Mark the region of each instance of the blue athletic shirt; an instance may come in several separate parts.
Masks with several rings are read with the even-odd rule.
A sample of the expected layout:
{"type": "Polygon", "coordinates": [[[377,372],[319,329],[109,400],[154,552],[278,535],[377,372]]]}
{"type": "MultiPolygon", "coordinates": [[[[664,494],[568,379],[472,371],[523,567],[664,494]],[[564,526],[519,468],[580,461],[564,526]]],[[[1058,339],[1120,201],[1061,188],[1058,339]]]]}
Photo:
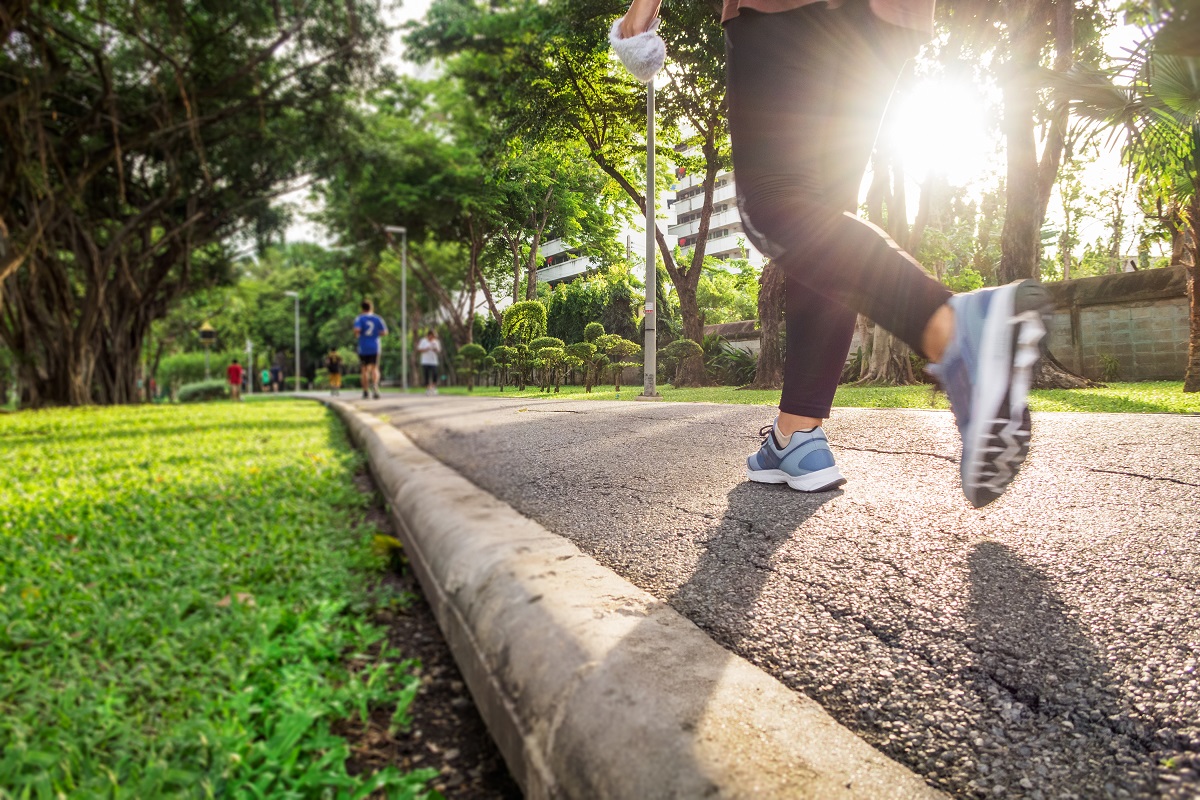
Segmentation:
{"type": "Polygon", "coordinates": [[[354,323],[354,330],[359,331],[358,346],[358,354],[363,355],[379,355],[379,337],[387,333],[387,328],[382,318],[372,313],[359,314],[354,323]]]}

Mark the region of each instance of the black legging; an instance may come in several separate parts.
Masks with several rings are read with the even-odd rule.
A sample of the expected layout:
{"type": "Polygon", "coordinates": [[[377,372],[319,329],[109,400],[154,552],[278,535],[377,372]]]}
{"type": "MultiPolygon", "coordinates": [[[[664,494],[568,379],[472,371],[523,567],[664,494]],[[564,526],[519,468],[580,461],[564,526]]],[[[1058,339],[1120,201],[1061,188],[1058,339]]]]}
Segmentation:
{"type": "Polygon", "coordinates": [[[778,263],[786,275],[786,360],[780,411],[805,416],[827,418],[848,351],[857,313],[863,313],[920,352],[925,324],[951,294],[879,228],[855,216],[859,187],[891,92],[905,60],[916,52],[920,34],[879,21],[870,11],[868,0],[849,0],[835,9],[821,2],[771,14],[744,10],[725,25],[729,115],[738,202],[746,234],[755,247],[778,263]]]}
{"type": "Polygon", "coordinates": [[[435,365],[423,364],[422,367],[424,379],[424,384],[428,386],[432,385],[436,386],[438,375],[438,367],[435,365]]]}

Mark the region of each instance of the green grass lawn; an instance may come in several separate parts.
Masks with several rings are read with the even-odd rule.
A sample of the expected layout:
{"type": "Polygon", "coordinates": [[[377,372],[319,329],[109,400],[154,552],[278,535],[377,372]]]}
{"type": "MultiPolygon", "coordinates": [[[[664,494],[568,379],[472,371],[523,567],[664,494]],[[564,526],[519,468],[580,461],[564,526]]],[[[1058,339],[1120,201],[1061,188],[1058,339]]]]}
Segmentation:
{"type": "MultiPolygon", "coordinates": [[[[1079,390],[1033,390],[1029,406],[1036,411],[1136,412],[1200,414],[1200,393],[1183,394],[1181,382],[1141,382],[1137,383],[1112,383],[1103,388],[1079,390]]],[[[834,400],[835,407],[949,409],[944,393],[935,393],[929,384],[898,387],[839,387],[834,400]]],[[[777,391],[741,390],[732,387],[709,387],[693,389],[675,389],[667,385],[658,389],[667,401],[777,405],[781,394],[777,391]]],[[[533,388],[520,393],[510,386],[501,394],[496,387],[477,387],[471,395],[519,398],[585,399],[594,400],[631,400],[642,391],[641,384],[623,388],[618,399],[611,385],[596,388],[589,394],[580,386],[563,386],[559,393],[547,395],[533,388]]],[[[464,386],[441,389],[442,394],[461,395],[469,394],[464,386]]]]}
{"type": "Polygon", "coordinates": [[[366,501],[352,481],[361,463],[336,419],[316,403],[283,401],[270,403],[132,407],[31,412],[0,416],[0,624],[0,798],[315,797],[423,797],[432,769],[404,775],[393,768],[371,775],[347,775],[348,742],[331,732],[331,723],[375,713],[400,725],[418,685],[412,667],[383,645],[385,630],[363,621],[375,605],[407,603],[407,598],[366,594],[364,573],[382,570],[383,560],[370,552],[371,531],[361,521],[366,501]]]}

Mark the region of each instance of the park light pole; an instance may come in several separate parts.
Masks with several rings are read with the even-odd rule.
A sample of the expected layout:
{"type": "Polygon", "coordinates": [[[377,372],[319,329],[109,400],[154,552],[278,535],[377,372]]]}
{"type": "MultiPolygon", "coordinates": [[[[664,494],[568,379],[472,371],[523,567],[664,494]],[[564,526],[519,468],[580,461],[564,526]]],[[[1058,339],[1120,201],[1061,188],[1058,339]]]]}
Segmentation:
{"type": "Polygon", "coordinates": [[[646,248],[644,339],[644,392],[634,399],[659,400],[663,399],[656,389],[656,325],[657,276],[656,269],[656,222],[655,139],[655,94],[654,77],[646,82],[647,92],[646,120],[647,134],[647,149],[646,154],[647,172],[645,202],[646,248]]]}
{"type": "Polygon", "coordinates": [[[284,295],[294,298],[295,318],[295,386],[294,391],[299,391],[301,387],[300,382],[301,365],[300,344],[299,309],[299,293],[295,291],[285,291],[284,295]]]}
{"type": "Polygon", "coordinates": [[[216,336],[216,331],[206,319],[199,328],[199,334],[201,342],[205,350],[205,381],[210,379],[209,357],[211,347],[215,340],[216,336]]]}
{"type": "Polygon", "coordinates": [[[249,376],[247,382],[247,394],[254,394],[254,387],[255,372],[253,350],[253,343],[251,339],[246,339],[246,345],[247,361],[246,370],[249,376]]]}
{"type": "Polygon", "coordinates": [[[407,267],[406,263],[407,247],[407,229],[403,226],[385,226],[385,230],[388,234],[399,233],[402,238],[402,245],[401,249],[402,261],[401,286],[401,327],[402,335],[401,339],[402,359],[402,390],[408,392],[408,359],[407,351],[408,339],[407,316],[407,292],[406,285],[407,267]]]}

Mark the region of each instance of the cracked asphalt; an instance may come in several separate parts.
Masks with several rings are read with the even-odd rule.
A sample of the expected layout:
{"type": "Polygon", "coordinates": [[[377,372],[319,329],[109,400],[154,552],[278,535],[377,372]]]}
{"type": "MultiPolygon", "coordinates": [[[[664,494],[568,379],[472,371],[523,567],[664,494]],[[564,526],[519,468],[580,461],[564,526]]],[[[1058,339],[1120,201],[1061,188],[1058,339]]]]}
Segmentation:
{"type": "Polygon", "coordinates": [[[1095,798],[1200,798],[1200,416],[1035,413],[1033,450],[1021,475],[1005,497],[980,512],[971,509],[958,490],[957,435],[948,412],[836,408],[825,428],[848,484],[838,491],[813,495],[744,481],[744,461],[775,412],[767,406],[519,400],[391,395],[358,406],[390,420],[423,449],[684,614],[721,643],[822,704],[840,722],[938,788],[960,797],[1095,798]]]}

